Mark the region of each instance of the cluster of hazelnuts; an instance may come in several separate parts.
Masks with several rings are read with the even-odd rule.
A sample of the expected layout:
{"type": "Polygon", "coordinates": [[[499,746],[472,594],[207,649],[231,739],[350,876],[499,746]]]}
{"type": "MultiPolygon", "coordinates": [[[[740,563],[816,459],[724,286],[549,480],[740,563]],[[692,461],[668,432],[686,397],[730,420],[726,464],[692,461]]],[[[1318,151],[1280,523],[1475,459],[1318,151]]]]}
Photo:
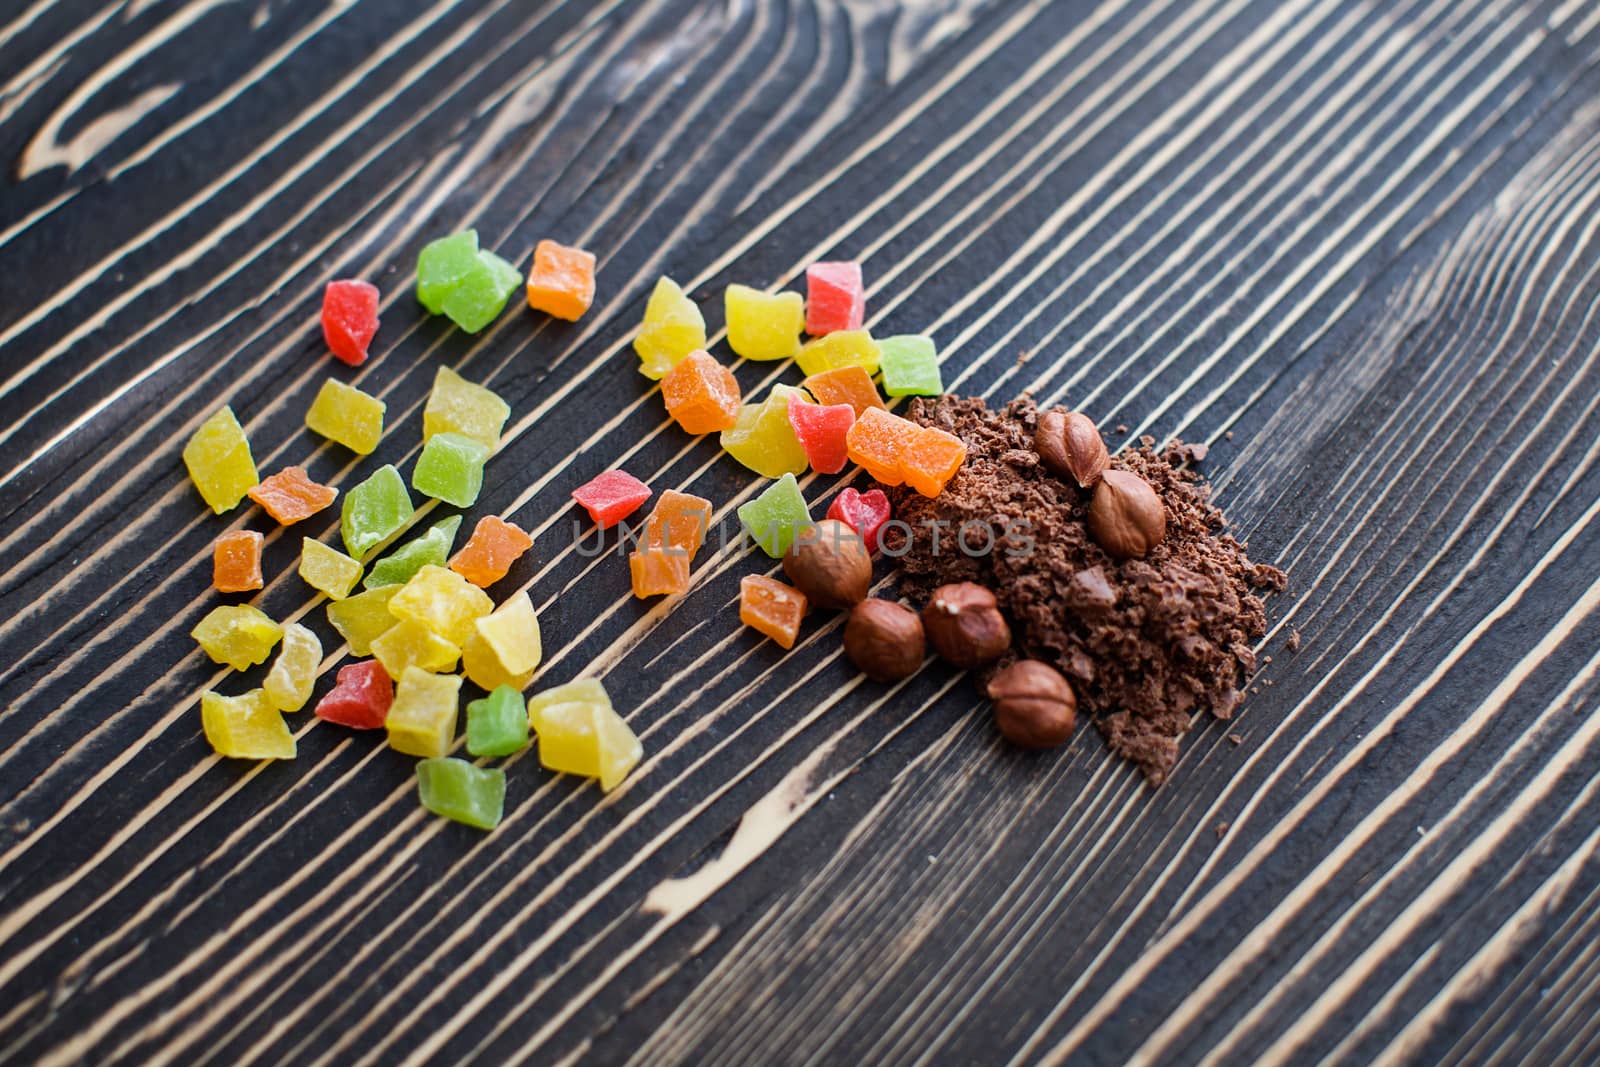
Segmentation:
{"type": "MultiPolygon", "coordinates": [[[[969,581],[938,587],[920,614],[897,602],[869,597],[872,575],[871,556],[855,529],[830,519],[806,531],[789,550],[782,562],[786,576],[815,606],[850,611],[844,632],[846,656],[869,678],[883,683],[904,679],[919,670],[929,644],[940,657],[962,670],[985,668],[1000,661],[1010,650],[1013,635],[992,591],[969,581]]],[[[1045,468],[1093,493],[1087,523],[1092,538],[1116,559],[1142,556],[1164,539],[1167,515],[1157,492],[1137,474],[1109,469],[1109,455],[1095,424],[1081,413],[1045,412],[1036,424],[1035,447],[1045,468]]],[[[1067,742],[1076,724],[1076,697],[1067,679],[1047,663],[1023,658],[995,672],[986,686],[1000,732],[1011,742],[1027,748],[1051,748],[1067,742]]]]}

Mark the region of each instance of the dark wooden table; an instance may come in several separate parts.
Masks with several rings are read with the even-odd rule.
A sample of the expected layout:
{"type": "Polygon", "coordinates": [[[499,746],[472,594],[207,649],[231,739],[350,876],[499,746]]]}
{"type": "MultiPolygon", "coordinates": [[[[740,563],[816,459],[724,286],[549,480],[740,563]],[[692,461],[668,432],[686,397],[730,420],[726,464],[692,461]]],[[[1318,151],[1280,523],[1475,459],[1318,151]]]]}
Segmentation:
{"type": "MultiPolygon", "coordinates": [[[[0,21],[0,504],[0,1060],[19,1063],[890,1063],[1595,1062],[1600,1056],[1600,715],[1600,9],[1590,0],[1173,0],[1036,3],[620,3],[15,0],[0,21]],[[759,558],[717,555],[680,603],[628,600],[626,566],[576,554],[568,491],[613,464],[733,505],[760,481],[670,427],[627,346],[650,283],[670,272],[719,316],[725,283],[783,284],[825,255],[865,260],[875,327],[935,334],[953,391],[1064,400],[1112,427],[1209,442],[1218,496],[1257,555],[1291,572],[1262,651],[1272,659],[1236,721],[1199,723],[1169,784],[1152,791],[1086,727],[1067,750],[1032,758],[1001,745],[970,681],[935,665],[898,689],[864,684],[839,657],[838,618],[818,618],[790,655],[738,628],[733,597],[759,558]],[[489,836],[428,817],[415,803],[411,762],[366,736],[296,718],[300,758],[268,766],[216,760],[199,731],[199,691],[243,688],[200,656],[186,632],[210,607],[210,542],[240,525],[269,532],[263,609],[331,632],[293,571],[301,532],[327,540],[336,518],[277,533],[255,509],[213,518],[182,476],[180,443],[216,404],[232,401],[265,472],[293,461],[340,485],[414,455],[428,382],[445,363],[505,394],[515,413],[479,504],[537,531],[539,544],[498,591],[527,585],[543,612],[548,682],[599,671],[647,747],[646,763],[616,795],[512,761],[506,822],[489,836]],[[515,310],[475,340],[421,314],[408,288],[418,247],[465,224],[520,264],[544,235],[594,248],[601,260],[599,305],[574,326],[515,310]],[[330,373],[385,397],[390,429],[376,457],[359,462],[303,430],[302,412],[330,373]],[[386,291],[376,358],[356,372],[331,363],[315,323],[322,285],[367,276],[386,291]]],[[[786,371],[746,364],[747,390],[786,371]]]]}

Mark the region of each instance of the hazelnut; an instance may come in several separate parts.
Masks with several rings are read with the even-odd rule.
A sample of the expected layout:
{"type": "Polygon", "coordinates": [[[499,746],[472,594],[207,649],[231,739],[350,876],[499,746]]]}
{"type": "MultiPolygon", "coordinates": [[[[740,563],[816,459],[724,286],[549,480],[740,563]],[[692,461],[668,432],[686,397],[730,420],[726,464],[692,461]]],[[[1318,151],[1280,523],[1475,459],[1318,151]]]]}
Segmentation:
{"type": "Polygon", "coordinates": [[[989,698],[994,702],[996,724],[1003,736],[1013,744],[1030,749],[1044,749],[1059,746],[1070,739],[1076,724],[1076,699],[1068,680],[1048,664],[1035,660],[1021,660],[1000,671],[990,681],[987,688],[989,698]]]}
{"type": "Polygon", "coordinates": [[[784,556],[782,567],[787,577],[815,605],[825,608],[846,608],[866,598],[870,589],[872,576],[871,558],[859,534],[842,521],[829,519],[803,530],[784,556]]]}
{"type": "Polygon", "coordinates": [[[913,675],[920,667],[925,653],[924,627],[917,614],[903,605],[882,599],[863,599],[851,610],[844,631],[845,655],[870,679],[881,682],[897,681],[913,675]]]}
{"type": "Polygon", "coordinates": [[[1120,470],[1106,470],[1094,493],[1089,510],[1087,524],[1093,538],[1108,554],[1120,559],[1142,557],[1164,540],[1166,528],[1166,511],[1161,499],[1147,481],[1132,472],[1120,470]]]}
{"type": "Polygon", "coordinates": [[[922,613],[922,621],[928,640],[939,655],[958,668],[969,669],[995,661],[1010,647],[1011,633],[992,592],[974,583],[965,582],[942,586],[936,589],[922,613]]]}
{"type": "Polygon", "coordinates": [[[1035,434],[1035,449],[1044,465],[1059,476],[1072,478],[1081,488],[1090,489],[1099,481],[1109,462],[1109,453],[1095,423],[1083,413],[1051,410],[1038,417],[1035,434]]]}

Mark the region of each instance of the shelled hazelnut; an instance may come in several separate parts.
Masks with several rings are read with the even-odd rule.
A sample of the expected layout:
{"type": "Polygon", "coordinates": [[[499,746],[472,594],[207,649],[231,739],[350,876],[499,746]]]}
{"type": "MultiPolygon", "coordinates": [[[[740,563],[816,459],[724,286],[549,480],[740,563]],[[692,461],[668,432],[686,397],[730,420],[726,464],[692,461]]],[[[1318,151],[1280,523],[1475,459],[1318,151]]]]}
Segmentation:
{"type": "Polygon", "coordinates": [[[900,604],[881,599],[863,599],[851,611],[844,630],[844,644],[847,657],[865,674],[874,681],[887,682],[900,680],[914,674],[920,666],[925,654],[924,626],[917,614],[900,604]]]}
{"type": "Polygon", "coordinates": [[[997,727],[1008,740],[1022,747],[1040,749],[1057,747],[1070,739],[1076,724],[1076,697],[1067,679],[1049,665],[1037,660],[1021,660],[996,673],[987,686],[988,695],[993,702],[997,727]]]}
{"type": "Polygon", "coordinates": [[[942,586],[935,590],[922,613],[922,622],[928,640],[940,656],[958,668],[969,669],[994,661],[1004,654],[1010,646],[1011,632],[993,593],[975,583],[965,582],[942,586]]]}
{"type": "Polygon", "coordinates": [[[871,557],[858,533],[848,525],[838,520],[829,519],[803,530],[785,555],[782,564],[786,577],[817,607],[839,609],[848,608],[866,598],[871,587],[872,571],[871,557]]]}

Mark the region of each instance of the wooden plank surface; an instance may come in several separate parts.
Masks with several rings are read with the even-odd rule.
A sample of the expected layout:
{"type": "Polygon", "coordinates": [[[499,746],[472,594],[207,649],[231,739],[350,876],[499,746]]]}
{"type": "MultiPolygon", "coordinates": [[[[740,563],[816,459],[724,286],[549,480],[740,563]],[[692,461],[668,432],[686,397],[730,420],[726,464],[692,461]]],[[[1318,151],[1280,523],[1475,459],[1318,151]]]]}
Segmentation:
{"type": "MultiPolygon", "coordinates": [[[[0,20],[0,402],[0,1061],[24,1063],[1240,1063],[1592,1063],[1600,1053],[1597,678],[1600,662],[1600,10],[1586,0],[1251,0],[614,3],[18,0],[0,20]],[[969,681],[935,666],[898,688],[866,685],[840,660],[837,620],[822,620],[789,656],[737,629],[731,603],[751,557],[719,553],[680,603],[649,607],[626,599],[626,567],[575,551],[569,489],[613,464],[735,507],[760,484],[668,425],[626,346],[653,278],[668,271],[713,309],[729,280],[778,285],[831,254],[865,260],[874,327],[936,335],[954,392],[1064,400],[1130,432],[1208,441],[1219,498],[1256,555],[1290,571],[1262,652],[1272,658],[1236,721],[1197,727],[1168,786],[1152,792],[1087,729],[1057,755],[1024,757],[1000,744],[969,681]],[[427,385],[440,364],[493,385],[515,411],[480,504],[537,531],[537,548],[512,574],[541,607],[551,681],[599,670],[648,750],[636,779],[614,796],[513,760],[506,823],[486,837],[419,811],[409,762],[368,737],[297,720],[300,758],[268,767],[215,760],[199,731],[198,692],[222,679],[185,634],[208,608],[210,541],[261,516],[204,514],[177,458],[182,440],[220,400],[232,400],[265,471],[293,461],[336,483],[413,455],[427,385]],[[579,325],[513,313],[473,340],[415,309],[409,272],[422,242],[466,224],[518,262],[546,235],[598,251],[602,299],[579,325]],[[384,397],[391,429],[375,458],[357,463],[303,431],[300,414],[330,371],[384,397]],[[353,373],[328,362],[314,322],[323,283],[356,274],[385,289],[380,357],[353,373]]],[[[300,529],[268,534],[266,611],[323,625],[294,570],[300,529]]],[[[746,390],[789,372],[745,364],[746,390]]]]}

